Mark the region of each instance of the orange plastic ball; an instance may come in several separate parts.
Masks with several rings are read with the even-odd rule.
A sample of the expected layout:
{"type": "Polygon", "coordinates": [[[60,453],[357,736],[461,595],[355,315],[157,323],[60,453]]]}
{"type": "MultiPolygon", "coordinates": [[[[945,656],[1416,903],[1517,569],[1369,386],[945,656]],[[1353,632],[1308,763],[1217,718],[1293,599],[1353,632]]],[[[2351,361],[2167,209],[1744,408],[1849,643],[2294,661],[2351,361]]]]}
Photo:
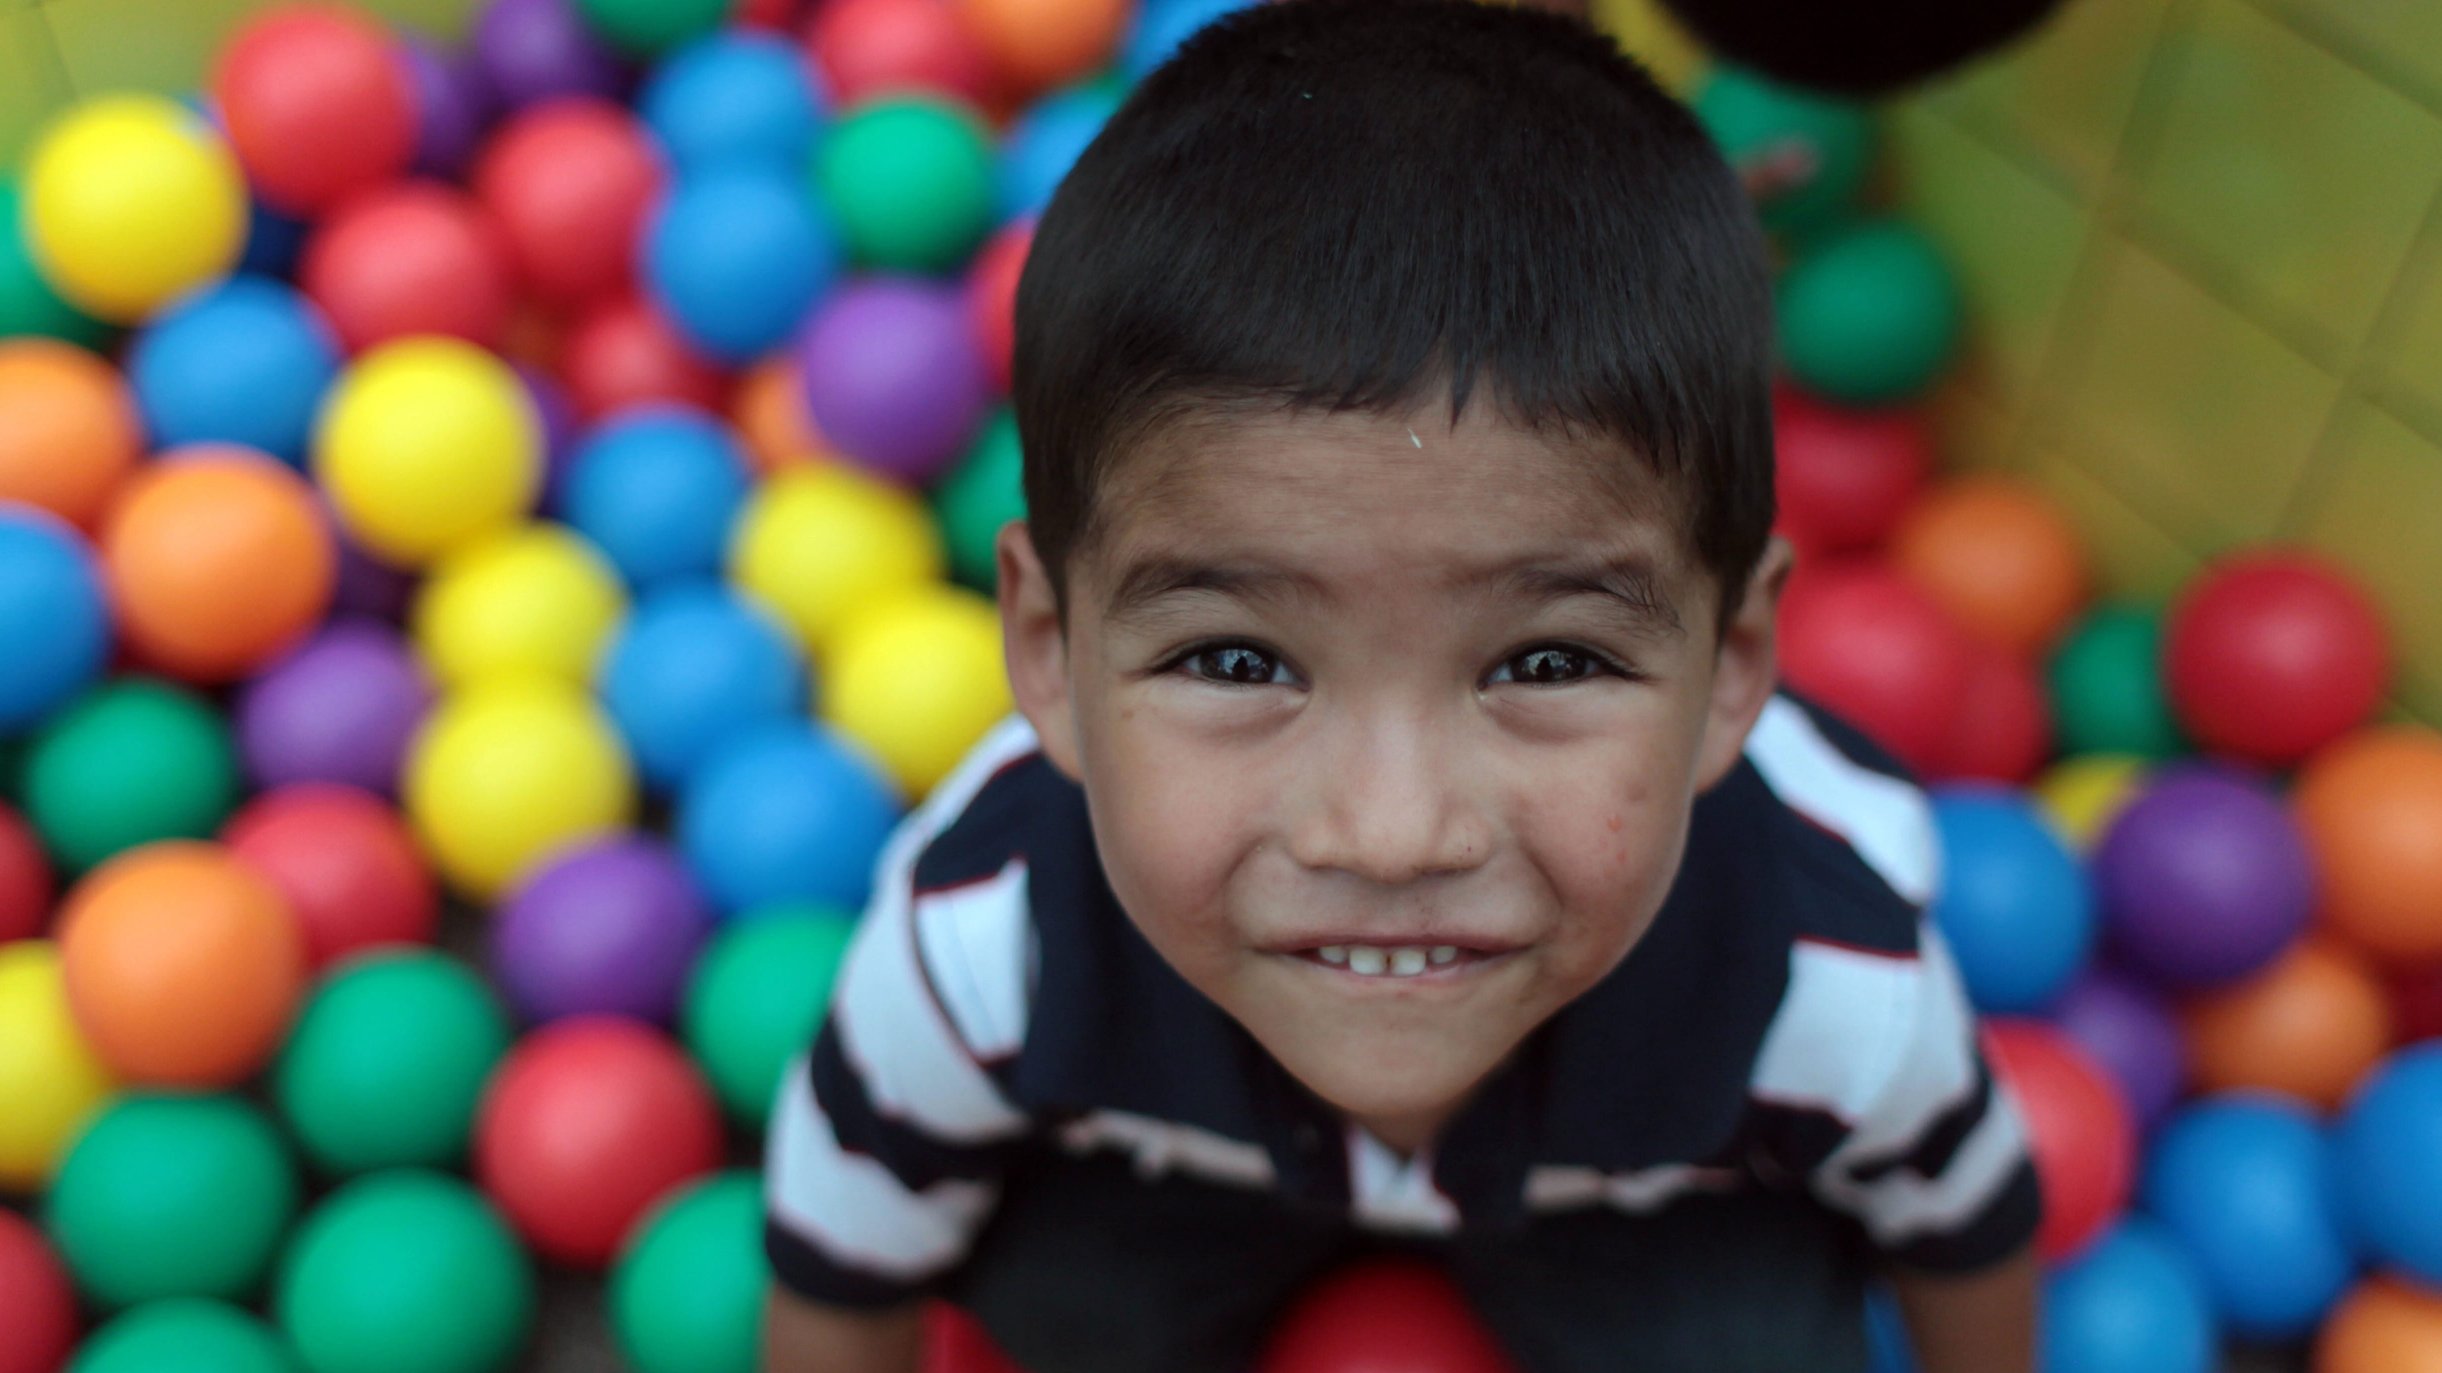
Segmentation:
{"type": "Polygon", "coordinates": [[[1894,562],[1977,636],[2018,653],[2032,655],[2047,650],[2088,598],[2090,582],[2088,561],[2079,535],[2049,499],[2025,483],[2005,477],[1983,476],[1957,479],[1932,491],[1903,519],[1892,544],[1894,562]]]}
{"type": "Polygon", "coordinates": [[[337,555],[332,533],[303,477],[270,457],[235,445],[199,445],[166,454],[127,483],[106,521],[101,547],[120,625],[138,655],[169,672],[200,684],[229,681],[247,674],[303,639],[327,612],[335,587],[337,555]]]}
{"type": "Polygon", "coordinates": [[[132,850],[97,869],[72,892],[61,921],[59,941],[71,1012],[101,1059],[131,1084],[188,1088],[231,1087],[257,1072],[280,1046],[305,981],[305,945],[296,919],[276,887],[218,844],[169,840],[132,850]]]}
{"type": "Polygon", "coordinates": [[[741,381],[734,402],[733,418],[745,438],[750,462],[758,475],[767,476],[783,468],[816,460],[822,455],[824,444],[810,417],[795,366],[787,355],[778,355],[754,366],[741,381]]]}
{"type": "Polygon", "coordinates": [[[2358,1286],[2326,1319],[2316,1345],[2313,1367],[2316,1373],[2442,1373],[2442,1294],[2414,1288],[2396,1280],[2377,1278],[2358,1286]]]}
{"type": "Polygon", "coordinates": [[[2339,740],[2312,757],[2302,772],[2291,798],[2322,883],[2319,917],[2325,926],[2381,959],[2403,965],[2442,959],[2442,734],[2416,725],[2367,729],[2339,740]]]}
{"type": "Polygon", "coordinates": [[[2258,1088],[2290,1095],[2327,1110],[2337,1109],[2392,1044],[2393,1018],[2384,985],[2359,956],[2343,947],[2309,938],[2251,979],[2192,1001],[2185,1014],[2193,1083],[2203,1093],[2258,1088]]]}
{"type": "Polygon", "coordinates": [[[121,479],[138,462],[144,431],[133,399],[118,372],[97,356],[71,345],[43,338],[0,339],[0,499],[42,507],[83,528],[92,529],[121,479]]]}
{"type": "Polygon", "coordinates": [[[1038,91],[1082,78],[1107,62],[1114,53],[1131,8],[1126,0],[954,0],[959,16],[998,69],[1021,91],[1038,91]]]}

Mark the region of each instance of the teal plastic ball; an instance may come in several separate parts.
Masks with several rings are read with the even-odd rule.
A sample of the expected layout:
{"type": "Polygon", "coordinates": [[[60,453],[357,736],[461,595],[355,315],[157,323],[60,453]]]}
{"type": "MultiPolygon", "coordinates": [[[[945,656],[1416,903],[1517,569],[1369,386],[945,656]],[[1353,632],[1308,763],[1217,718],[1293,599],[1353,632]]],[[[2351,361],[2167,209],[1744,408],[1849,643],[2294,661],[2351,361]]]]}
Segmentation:
{"type": "Polygon", "coordinates": [[[981,592],[992,593],[997,588],[996,543],[999,530],[1011,519],[1023,519],[1026,509],[1022,477],[1022,449],[1014,413],[1004,406],[988,421],[957,466],[943,480],[934,493],[933,504],[942,529],[953,578],[981,592]]]}
{"type": "Polygon", "coordinates": [[[78,1351],[71,1373],[274,1373],[299,1373],[300,1367],[285,1340],[263,1320],[224,1302],[197,1299],[180,1299],[151,1303],[128,1312],[100,1330],[78,1351]]]}
{"type": "Polygon", "coordinates": [[[436,1173],[410,1169],[368,1175],[342,1186],[302,1223],[280,1277],[275,1314],[312,1373],[501,1373],[513,1366],[532,1329],[537,1293],[532,1265],[497,1212],[465,1182],[436,1173]]]}
{"type": "Polygon", "coordinates": [[[389,1167],[451,1167],[464,1160],[482,1090],[513,1038],[509,1018],[485,983],[463,963],[435,951],[404,950],[366,954],[337,966],[309,1000],[275,1069],[273,1093],[309,1158],[327,1173],[348,1174],[389,1167]]]}
{"type": "Polygon", "coordinates": [[[298,1207],[299,1185],[293,1163],[271,1124],[256,1108],[234,1097],[138,1094],[122,1097],[95,1117],[61,1163],[49,1197],[47,1222],[53,1240],[83,1293],[102,1306],[115,1308],[182,1296],[247,1301],[260,1289],[298,1207]]]}
{"type": "Polygon", "coordinates": [[[1892,404],[1918,397],[1940,378],[1955,354],[1962,327],[1962,305],[1957,284],[1942,254],[1922,231],[1906,224],[1888,220],[1864,222],[1829,234],[1799,254],[1781,277],[1778,293],[1779,339],[1783,364],[1804,389],[1822,397],[1858,406],[1892,404]]]}
{"type": "Polygon", "coordinates": [[[1743,174],[1789,156],[1811,167],[1794,181],[1773,181],[1758,197],[1758,210],[1767,229],[1799,238],[1835,225],[1852,214],[1873,163],[1875,148],[1873,116],[1864,105],[1780,84],[1750,70],[1726,65],[1715,68],[1696,94],[1693,109],[1727,160],[1743,174]]]}
{"type": "Polygon", "coordinates": [[[943,274],[962,266],[992,227],[996,192],[996,164],[990,135],[971,109],[942,97],[923,93],[882,96],[851,111],[835,126],[815,156],[815,186],[857,265],[891,271],[943,274]]]}
{"type": "Polygon", "coordinates": [[[621,1351],[637,1373],[755,1373],[763,1302],[772,1275],[763,1248],[763,1209],[760,1180],[755,1173],[731,1170],[699,1183],[658,1208],[641,1225],[613,1275],[609,1297],[612,1322],[621,1351]]]}
{"type": "Polygon", "coordinates": [[[828,1004],[830,992],[854,929],[854,916],[825,906],[791,904],[748,911],[735,918],[707,949],[692,978],[683,1008],[682,1029],[687,1047],[703,1069],[727,1116],[758,1132],[768,1120],[787,1062],[809,1046],[828,1004]]]}

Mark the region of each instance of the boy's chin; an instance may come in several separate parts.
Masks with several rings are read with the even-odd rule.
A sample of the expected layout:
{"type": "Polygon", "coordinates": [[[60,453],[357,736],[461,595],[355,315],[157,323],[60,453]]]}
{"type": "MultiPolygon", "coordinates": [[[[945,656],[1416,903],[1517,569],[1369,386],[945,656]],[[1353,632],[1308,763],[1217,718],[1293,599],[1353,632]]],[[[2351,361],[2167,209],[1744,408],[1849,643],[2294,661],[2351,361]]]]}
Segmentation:
{"type": "Polygon", "coordinates": [[[1325,1103],[1360,1123],[1438,1129],[1496,1068],[1507,1051],[1484,1045],[1421,1046],[1412,1038],[1392,1044],[1368,1044],[1363,1037],[1273,1051],[1283,1067],[1325,1103]]]}

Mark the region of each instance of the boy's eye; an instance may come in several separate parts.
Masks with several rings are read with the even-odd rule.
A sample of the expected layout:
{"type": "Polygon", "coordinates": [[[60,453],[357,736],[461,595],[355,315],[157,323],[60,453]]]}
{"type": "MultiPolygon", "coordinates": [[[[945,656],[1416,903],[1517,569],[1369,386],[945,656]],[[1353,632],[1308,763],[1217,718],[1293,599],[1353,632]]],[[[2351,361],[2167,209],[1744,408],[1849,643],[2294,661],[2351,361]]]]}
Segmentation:
{"type": "Polygon", "coordinates": [[[1493,680],[1498,683],[1503,673],[1515,668],[1509,679],[1519,684],[1534,686],[1566,685],[1596,675],[1613,674],[1617,672],[1605,660],[1588,651],[1565,645],[1541,645],[1514,656],[1501,665],[1493,680]]]}
{"type": "MultiPolygon", "coordinates": [[[[1603,675],[1629,676],[1596,653],[1569,645],[1541,645],[1515,655],[1499,666],[1489,684],[1508,682],[1532,686],[1561,686],[1603,675]]],[[[1268,651],[1243,643],[1226,643],[1197,647],[1175,659],[1173,669],[1183,668],[1195,679],[1228,686],[1266,686],[1278,684],[1282,666],[1279,659],[1268,651]]]]}
{"type": "Polygon", "coordinates": [[[1241,644],[1223,644],[1201,647],[1183,655],[1177,665],[1187,668],[1192,677],[1221,684],[1239,686],[1260,686],[1272,684],[1278,660],[1268,652],[1241,644]]]}

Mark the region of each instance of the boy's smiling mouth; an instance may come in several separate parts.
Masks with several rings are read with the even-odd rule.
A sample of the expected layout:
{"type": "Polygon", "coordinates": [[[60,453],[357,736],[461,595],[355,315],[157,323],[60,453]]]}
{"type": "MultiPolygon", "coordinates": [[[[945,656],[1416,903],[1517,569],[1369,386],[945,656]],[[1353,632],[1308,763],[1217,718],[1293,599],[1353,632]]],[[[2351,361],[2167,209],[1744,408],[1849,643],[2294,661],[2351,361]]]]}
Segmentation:
{"type": "Polygon", "coordinates": [[[1410,980],[1456,975],[1476,965],[1503,957],[1507,951],[1469,948],[1451,944],[1423,945],[1333,944],[1299,952],[1299,958],[1332,970],[1365,979],[1410,980]]]}

